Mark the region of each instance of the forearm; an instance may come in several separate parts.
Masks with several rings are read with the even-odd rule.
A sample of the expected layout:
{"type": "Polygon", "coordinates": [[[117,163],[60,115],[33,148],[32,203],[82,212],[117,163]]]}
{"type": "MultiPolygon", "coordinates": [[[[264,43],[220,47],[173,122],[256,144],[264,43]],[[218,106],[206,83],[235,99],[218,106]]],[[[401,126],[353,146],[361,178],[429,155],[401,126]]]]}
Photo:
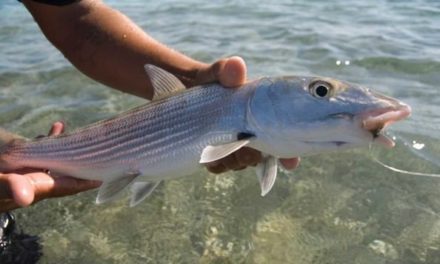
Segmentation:
{"type": "Polygon", "coordinates": [[[66,6],[60,7],[48,6],[27,0],[23,1],[46,36],[77,68],[90,77],[116,89],[147,98],[152,98],[153,92],[143,67],[147,63],[154,64],[171,72],[188,84],[194,80],[199,70],[207,66],[167,47],[150,37],[127,17],[97,0],[82,0],[66,6]]]}

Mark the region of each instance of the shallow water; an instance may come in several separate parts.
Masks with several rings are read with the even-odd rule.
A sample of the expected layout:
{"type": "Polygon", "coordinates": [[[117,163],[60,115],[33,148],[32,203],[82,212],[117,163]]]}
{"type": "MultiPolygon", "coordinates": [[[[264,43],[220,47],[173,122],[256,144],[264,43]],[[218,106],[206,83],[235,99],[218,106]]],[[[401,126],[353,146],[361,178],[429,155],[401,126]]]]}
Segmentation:
{"type": "MultiPolygon", "coordinates": [[[[226,263],[440,263],[440,179],[410,176],[391,172],[371,160],[368,149],[304,158],[296,172],[281,175],[270,194],[263,198],[259,196],[258,184],[252,170],[216,176],[202,170],[194,175],[162,184],[151,198],[134,208],[128,208],[126,199],[102,206],[94,205],[94,191],[76,196],[42,202],[30,208],[17,211],[18,220],[24,231],[42,236],[44,247],[43,263],[226,263]]],[[[306,74],[324,75],[360,83],[405,101],[413,107],[414,114],[409,120],[397,125],[390,131],[400,139],[396,148],[390,151],[374,147],[372,154],[386,163],[403,169],[439,173],[440,169],[427,159],[439,164],[440,90],[437,86],[440,81],[440,2],[432,0],[403,1],[393,0],[360,1],[348,4],[344,1],[278,1],[274,3],[255,1],[180,1],[170,0],[150,4],[139,0],[113,1],[107,2],[127,14],[153,36],[170,46],[195,58],[209,62],[224,56],[241,55],[246,59],[251,78],[266,75],[306,74]]],[[[0,126],[28,136],[43,134],[55,120],[64,120],[71,129],[111,116],[136,105],[143,104],[143,100],[110,90],[81,75],[44,38],[24,8],[14,0],[0,1],[0,126]]]]}

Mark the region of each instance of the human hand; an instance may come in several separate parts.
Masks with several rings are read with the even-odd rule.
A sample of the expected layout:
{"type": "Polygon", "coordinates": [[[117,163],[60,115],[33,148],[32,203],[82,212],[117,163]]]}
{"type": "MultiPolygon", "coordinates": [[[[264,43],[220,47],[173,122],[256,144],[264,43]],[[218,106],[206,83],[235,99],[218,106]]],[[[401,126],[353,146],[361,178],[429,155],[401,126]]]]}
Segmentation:
{"type": "MultiPolygon", "coordinates": [[[[0,173],[0,213],[21,207],[25,207],[44,199],[58,197],[68,196],[91,189],[96,188],[101,185],[102,182],[77,179],[65,176],[59,177],[54,177],[40,170],[26,169],[26,170],[4,173],[0,173]]],[[[60,122],[55,122],[52,126],[48,136],[53,136],[61,134],[64,129],[64,125],[60,122]]]]}
{"type": "MultiPolygon", "coordinates": [[[[239,57],[232,57],[230,58],[222,59],[200,70],[199,71],[196,77],[196,84],[202,84],[214,82],[218,82],[226,87],[237,88],[245,83],[246,79],[246,66],[244,60],[239,57]]],[[[206,165],[208,170],[213,173],[222,173],[231,170],[239,170],[244,169],[248,166],[255,166],[262,161],[262,153],[252,148],[244,147],[234,153],[224,158],[206,165]]],[[[280,162],[285,169],[292,170],[296,168],[299,164],[300,158],[292,158],[290,159],[280,159],[280,162]]]]}

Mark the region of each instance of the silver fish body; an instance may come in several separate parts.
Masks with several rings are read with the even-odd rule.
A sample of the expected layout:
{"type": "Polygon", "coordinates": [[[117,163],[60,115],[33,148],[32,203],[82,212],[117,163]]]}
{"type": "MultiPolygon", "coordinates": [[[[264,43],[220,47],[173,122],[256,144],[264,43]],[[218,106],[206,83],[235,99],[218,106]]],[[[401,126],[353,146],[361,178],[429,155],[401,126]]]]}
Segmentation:
{"type": "Polygon", "coordinates": [[[111,180],[127,172],[140,171],[143,176],[156,180],[177,175],[182,172],[189,173],[197,169],[200,154],[205,146],[215,144],[222,144],[236,139],[237,134],[245,128],[246,99],[247,89],[242,89],[237,93],[214,84],[206,87],[197,87],[169,98],[153,102],[132,110],[117,117],[82,128],[70,133],[54,137],[48,137],[26,141],[17,141],[9,147],[2,158],[15,167],[48,168],[54,173],[73,176],[78,178],[100,180],[111,180]]]}
{"type": "MultiPolygon", "coordinates": [[[[285,77],[281,78],[263,78],[246,84],[238,89],[226,89],[218,84],[205,85],[178,92],[108,120],[102,121],[63,135],[30,140],[14,140],[3,146],[0,152],[0,168],[15,169],[26,167],[48,169],[55,175],[68,175],[83,179],[100,180],[104,182],[96,202],[104,202],[111,199],[126,186],[133,182],[132,190],[136,198],[131,197],[133,206],[150,194],[161,180],[191,174],[203,163],[219,159],[245,145],[262,151],[266,156],[275,157],[257,169],[264,195],[271,189],[276,177],[276,158],[300,156],[367,145],[377,138],[377,132],[389,121],[397,121],[409,115],[410,108],[394,99],[378,95],[358,86],[326,78],[306,77],[285,77]],[[393,111],[399,114],[378,123],[377,127],[365,129],[364,122],[393,111]],[[326,88],[330,94],[321,98],[326,88]],[[372,117],[366,113],[380,112],[372,117]]],[[[158,76],[159,79],[174,78],[169,76],[158,76]]]]}

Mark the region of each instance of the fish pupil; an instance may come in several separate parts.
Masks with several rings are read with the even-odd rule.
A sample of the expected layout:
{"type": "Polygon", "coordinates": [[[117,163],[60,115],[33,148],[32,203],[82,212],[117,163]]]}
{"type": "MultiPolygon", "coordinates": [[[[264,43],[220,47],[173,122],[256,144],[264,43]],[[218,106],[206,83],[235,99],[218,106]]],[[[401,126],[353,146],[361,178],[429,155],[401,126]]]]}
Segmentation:
{"type": "Polygon", "coordinates": [[[328,88],[322,85],[316,87],[316,91],[315,91],[318,96],[323,97],[327,96],[328,90],[328,88]]]}

